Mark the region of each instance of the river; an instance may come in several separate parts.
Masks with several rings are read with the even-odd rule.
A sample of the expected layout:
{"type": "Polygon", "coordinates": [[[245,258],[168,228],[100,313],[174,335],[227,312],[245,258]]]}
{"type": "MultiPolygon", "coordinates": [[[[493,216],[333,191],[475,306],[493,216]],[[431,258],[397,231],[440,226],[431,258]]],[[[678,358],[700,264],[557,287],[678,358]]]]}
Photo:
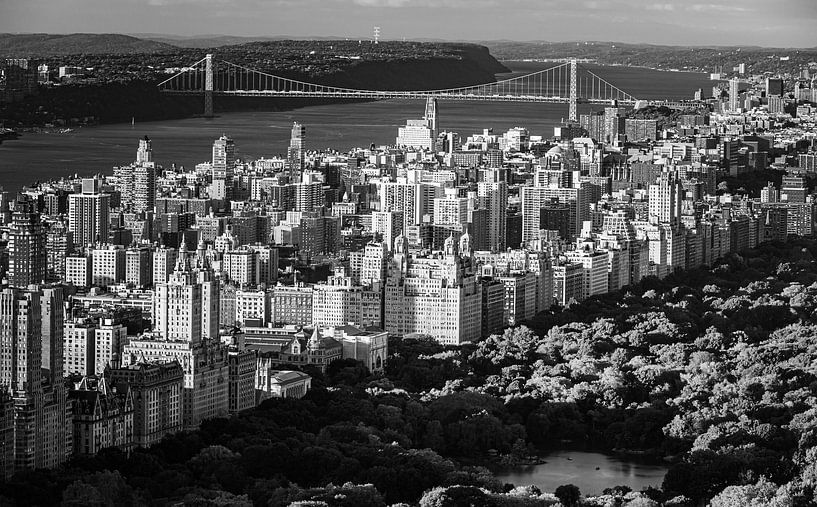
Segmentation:
{"type": "Polygon", "coordinates": [[[577,451],[556,451],[544,457],[545,463],[537,465],[516,468],[495,473],[496,478],[505,483],[511,483],[517,486],[535,485],[543,492],[553,493],[560,485],[571,484],[577,486],[584,495],[601,495],[604,489],[622,485],[630,487],[634,491],[640,491],[650,486],[660,488],[667,471],[665,466],[648,464],[598,453],[577,451]]]}
{"type": "MultiPolygon", "coordinates": [[[[235,138],[239,156],[248,159],[285,153],[293,120],[306,125],[306,148],[311,149],[333,148],[344,151],[350,148],[394,143],[398,127],[405,124],[406,119],[422,117],[424,106],[420,100],[390,100],[378,102],[323,105],[281,112],[229,112],[210,119],[196,118],[129,124],[112,124],[80,128],[65,134],[25,133],[18,139],[0,143],[0,186],[15,192],[25,184],[75,174],[111,173],[111,166],[129,163],[134,160],[138,140],[146,135],[151,137],[155,160],[169,168],[173,163],[187,167],[209,159],[213,140],[225,133],[235,138]]],[[[567,115],[567,104],[548,104],[441,101],[438,110],[439,129],[454,131],[464,136],[490,128],[499,133],[515,126],[527,127],[532,135],[552,136],[554,127],[567,115]]],[[[712,83],[705,74],[655,71],[651,69],[587,65],[591,70],[622,89],[640,98],[690,99],[697,88],[711,89],[712,83]]],[[[505,62],[514,73],[497,76],[504,78],[553,67],[553,63],[505,62]]],[[[602,107],[579,104],[579,113],[602,107]]]]}

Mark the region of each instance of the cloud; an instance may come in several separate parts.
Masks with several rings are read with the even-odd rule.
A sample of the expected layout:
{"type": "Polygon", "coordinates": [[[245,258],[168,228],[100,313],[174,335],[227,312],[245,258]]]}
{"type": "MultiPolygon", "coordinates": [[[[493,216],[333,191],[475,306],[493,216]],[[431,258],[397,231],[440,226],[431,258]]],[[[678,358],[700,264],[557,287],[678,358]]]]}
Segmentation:
{"type": "Polygon", "coordinates": [[[710,3],[708,4],[694,4],[687,6],[687,9],[693,12],[705,13],[708,12],[750,12],[754,10],[744,7],[732,5],[727,5],[710,3]]]}
{"type": "Polygon", "coordinates": [[[675,11],[675,5],[668,3],[662,3],[664,4],[658,3],[660,4],[648,4],[645,8],[650,11],[672,12],[675,11]]]}

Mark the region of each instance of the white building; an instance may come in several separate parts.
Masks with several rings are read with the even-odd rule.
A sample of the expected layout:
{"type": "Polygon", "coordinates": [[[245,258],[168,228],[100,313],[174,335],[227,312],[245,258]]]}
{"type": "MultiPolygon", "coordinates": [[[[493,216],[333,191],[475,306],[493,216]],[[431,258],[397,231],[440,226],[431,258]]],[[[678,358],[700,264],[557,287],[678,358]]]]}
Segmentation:
{"type": "Polygon", "coordinates": [[[399,147],[429,150],[434,149],[434,134],[433,130],[426,119],[420,120],[407,120],[406,125],[398,129],[398,135],[396,139],[396,145],[399,147]]]}
{"type": "Polygon", "coordinates": [[[465,342],[478,340],[481,335],[481,286],[477,283],[471,263],[470,236],[465,233],[460,239],[460,248],[455,243],[453,237],[447,238],[443,251],[425,255],[407,253],[406,238],[400,235],[395,241],[394,254],[391,262],[385,291],[384,314],[385,328],[389,333],[400,336],[412,333],[428,334],[445,345],[457,345],[465,342]]]}
{"type": "Polygon", "coordinates": [[[69,375],[73,374],[85,376],[94,374],[94,353],[95,343],[94,339],[95,331],[95,326],[89,322],[65,322],[63,330],[63,368],[64,374],[69,375]]]}
{"type": "Polygon", "coordinates": [[[122,282],[125,274],[125,251],[123,247],[119,245],[106,244],[100,246],[92,251],[92,282],[94,286],[107,287],[122,282]]]}
{"type": "Polygon", "coordinates": [[[66,284],[71,284],[77,287],[89,287],[92,282],[92,260],[90,256],[82,255],[78,256],[74,255],[65,257],[65,278],[64,280],[66,284]]]}
{"type": "Polygon", "coordinates": [[[261,325],[265,325],[270,321],[272,300],[272,292],[269,290],[237,290],[236,293],[235,305],[236,321],[238,325],[243,325],[247,319],[257,319],[261,321],[261,325]]]}
{"type": "Polygon", "coordinates": [[[312,288],[312,321],[313,325],[325,327],[352,325],[362,327],[382,327],[382,304],[383,298],[381,289],[382,285],[378,282],[366,287],[353,284],[353,279],[347,275],[342,269],[338,269],[334,276],[329,276],[326,283],[315,284],[312,288]]]}
{"type": "Polygon", "coordinates": [[[388,333],[384,331],[363,330],[353,326],[343,326],[334,328],[332,332],[334,339],[343,345],[343,359],[352,359],[360,361],[373,373],[382,373],[385,367],[385,363],[388,358],[388,333]]]}

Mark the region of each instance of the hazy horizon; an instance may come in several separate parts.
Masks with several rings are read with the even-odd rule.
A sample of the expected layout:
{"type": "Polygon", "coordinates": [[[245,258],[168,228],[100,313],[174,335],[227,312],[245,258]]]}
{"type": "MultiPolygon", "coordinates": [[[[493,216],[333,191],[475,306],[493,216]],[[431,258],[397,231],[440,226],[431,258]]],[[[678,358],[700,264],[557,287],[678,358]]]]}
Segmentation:
{"type": "Polygon", "coordinates": [[[817,37],[813,28],[817,22],[817,3],[813,0],[745,0],[739,3],[723,0],[700,3],[679,0],[647,1],[633,0],[178,0],[0,0],[0,33],[102,33],[145,34],[190,37],[267,37],[371,39],[374,26],[380,26],[382,40],[423,39],[455,41],[577,42],[593,41],[680,46],[756,46],[778,48],[817,48],[817,37]]]}

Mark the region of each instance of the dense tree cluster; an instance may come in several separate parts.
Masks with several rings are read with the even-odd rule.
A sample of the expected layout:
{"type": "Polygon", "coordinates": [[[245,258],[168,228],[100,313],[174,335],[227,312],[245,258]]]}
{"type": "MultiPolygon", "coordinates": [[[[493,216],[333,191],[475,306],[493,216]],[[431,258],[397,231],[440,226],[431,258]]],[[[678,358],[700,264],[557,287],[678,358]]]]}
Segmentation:
{"type": "Polygon", "coordinates": [[[76,459],[59,470],[23,473],[0,487],[1,504],[131,505],[177,501],[198,505],[285,505],[298,501],[322,501],[333,506],[380,506],[403,502],[422,506],[473,505],[693,505],[709,499],[713,505],[814,505],[817,480],[817,322],[817,241],[797,239],[787,244],[769,244],[721,259],[713,268],[677,273],[664,280],[649,279],[620,293],[601,296],[567,308],[542,313],[529,323],[472,345],[450,348],[425,340],[392,341],[386,376],[370,376],[362,365],[349,360],[334,363],[306,399],[269,401],[239,417],[206,421],[199,431],[169,437],[151,449],[134,451],[129,457],[110,449],[93,458],[76,459]],[[612,484],[606,495],[589,500],[567,485],[553,492],[501,484],[484,465],[519,460],[568,442],[599,450],[644,453],[673,462],[661,489],[635,493],[612,484]]]}

